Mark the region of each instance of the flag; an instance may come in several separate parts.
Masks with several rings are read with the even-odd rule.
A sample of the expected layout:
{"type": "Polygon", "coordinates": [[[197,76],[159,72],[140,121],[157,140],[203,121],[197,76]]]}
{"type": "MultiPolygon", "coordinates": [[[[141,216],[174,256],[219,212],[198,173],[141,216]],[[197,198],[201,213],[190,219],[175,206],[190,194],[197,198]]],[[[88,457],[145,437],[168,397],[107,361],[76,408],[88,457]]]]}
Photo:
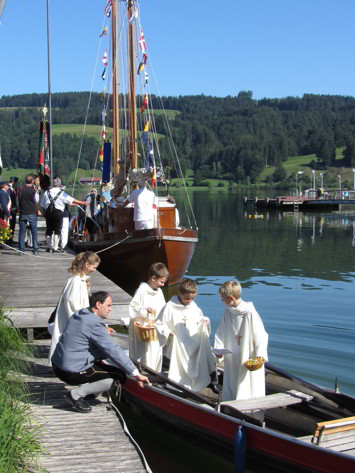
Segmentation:
{"type": "Polygon", "coordinates": [[[155,189],[157,184],[156,179],[157,179],[156,174],[156,168],[154,165],[152,173],[152,188],[155,189]]]}
{"type": "Polygon", "coordinates": [[[148,144],[148,163],[149,167],[155,167],[154,152],[153,145],[150,141],[148,144]]]}
{"type": "Polygon", "coordinates": [[[148,132],[150,128],[150,125],[151,123],[149,119],[146,123],[145,121],[144,128],[144,132],[148,132]]]}
{"type": "Polygon", "coordinates": [[[2,173],[3,169],[3,165],[1,155],[1,147],[0,150],[0,176],[2,173]]]}
{"type": "Polygon", "coordinates": [[[103,30],[99,36],[99,37],[106,36],[108,33],[108,28],[106,25],[103,30]]]}
{"type": "Polygon", "coordinates": [[[103,162],[104,158],[104,149],[103,145],[100,149],[100,153],[99,156],[100,162],[103,162]]]}
{"type": "Polygon", "coordinates": [[[43,176],[46,175],[50,176],[51,173],[49,163],[49,150],[48,139],[49,125],[47,121],[40,121],[40,133],[39,152],[38,173],[43,176]]]}
{"type": "Polygon", "coordinates": [[[105,107],[102,111],[101,116],[102,122],[105,123],[106,115],[106,110],[105,107]]]}
{"type": "Polygon", "coordinates": [[[144,71],[145,85],[147,85],[149,81],[149,77],[147,71],[144,71]]]}
{"type": "Polygon", "coordinates": [[[135,3],[133,6],[133,10],[131,18],[129,19],[129,23],[133,24],[132,23],[136,20],[134,19],[138,18],[138,8],[137,10],[135,3]]]}
{"type": "Polygon", "coordinates": [[[139,65],[138,69],[137,74],[140,74],[140,72],[144,71],[144,64],[142,61],[139,65]]]}
{"type": "Polygon", "coordinates": [[[143,142],[144,144],[148,144],[148,139],[149,141],[148,135],[148,131],[144,131],[142,135],[143,142]]]}
{"type": "Polygon", "coordinates": [[[106,76],[106,67],[105,67],[101,75],[102,80],[105,80],[106,76]]]}
{"type": "Polygon", "coordinates": [[[149,95],[145,94],[143,104],[143,108],[147,110],[148,108],[148,96],[149,95]]]}
{"type": "Polygon", "coordinates": [[[141,30],[140,35],[139,44],[142,51],[144,53],[146,50],[147,49],[145,41],[144,34],[143,30],[141,30]]]}
{"type": "Polygon", "coordinates": [[[105,67],[109,66],[108,65],[108,55],[107,50],[105,50],[104,55],[102,59],[103,62],[105,67]]]}
{"type": "Polygon", "coordinates": [[[106,6],[105,7],[104,11],[106,16],[109,17],[110,17],[112,9],[112,0],[108,0],[108,2],[106,6]]]}
{"type": "Polygon", "coordinates": [[[143,56],[143,61],[146,66],[148,62],[148,54],[144,53],[143,56]]]}

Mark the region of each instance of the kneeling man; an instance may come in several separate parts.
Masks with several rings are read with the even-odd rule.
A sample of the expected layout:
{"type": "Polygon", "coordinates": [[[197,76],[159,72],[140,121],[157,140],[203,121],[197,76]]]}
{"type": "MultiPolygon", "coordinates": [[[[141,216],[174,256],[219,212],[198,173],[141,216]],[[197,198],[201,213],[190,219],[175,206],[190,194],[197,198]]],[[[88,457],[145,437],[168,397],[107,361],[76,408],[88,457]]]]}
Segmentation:
{"type": "Polygon", "coordinates": [[[112,298],[110,294],[104,291],[99,291],[92,294],[90,298],[90,308],[85,308],[73,314],[61,336],[51,359],[52,364],[55,375],[67,384],[79,386],[71,391],[67,396],[74,409],[80,412],[91,412],[91,407],[84,398],[89,395],[96,395],[109,390],[117,380],[124,381],[127,374],[134,376],[142,388],[144,383],[149,383],[148,378],[140,374],[123,349],[114,343],[110,337],[103,319],[107,318],[112,309],[112,298]]]}

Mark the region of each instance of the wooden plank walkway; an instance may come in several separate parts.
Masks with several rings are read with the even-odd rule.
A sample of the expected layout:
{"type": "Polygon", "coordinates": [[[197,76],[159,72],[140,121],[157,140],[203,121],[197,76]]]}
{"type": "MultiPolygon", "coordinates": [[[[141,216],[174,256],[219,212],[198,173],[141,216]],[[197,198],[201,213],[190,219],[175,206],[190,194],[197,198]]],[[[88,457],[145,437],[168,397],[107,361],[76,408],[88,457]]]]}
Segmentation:
{"type": "Polygon", "coordinates": [[[39,460],[39,466],[49,473],[142,473],[151,470],[146,468],[136,448],[124,431],[115,411],[110,408],[105,397],[101,396],[90,402],[93,408],[91,414],[76,413],[65,400],[64,396],[68,391],[68,386],[54,376],[53,372],[47,361],[49,345],[49,341],[35,341],[35,357],[30,360],[32,367],[32,376],[27,376],[26,380],[30,390],[30,406],[34,427],[40,427],[38,437],[43,448],[43,452],[39,460]]]}
{"type": "MultiPolygon", "coordinates": [[[[0,297],[5,300],[5,307],[11,308],[9,316],[15,325],[19,327],[29,328],[46,327],[50,315],[54,309],[69,276],[68,270],[75,255],[71,250],[61,254],[50,254],[45,252],[45,248],[40,247],[39,256],[34,256],[29,250],[21,257],[16,250],[2,246],[0,250],[0,297]]],[[[113,302],[113,309],[107,321],[109,325],[117,324],[120,319],[128,316],[128,305],[132,297],[116,285],[98,271],[92,273],[92,287],[94,291],[104,290],[112,294],[113,302]]]]}

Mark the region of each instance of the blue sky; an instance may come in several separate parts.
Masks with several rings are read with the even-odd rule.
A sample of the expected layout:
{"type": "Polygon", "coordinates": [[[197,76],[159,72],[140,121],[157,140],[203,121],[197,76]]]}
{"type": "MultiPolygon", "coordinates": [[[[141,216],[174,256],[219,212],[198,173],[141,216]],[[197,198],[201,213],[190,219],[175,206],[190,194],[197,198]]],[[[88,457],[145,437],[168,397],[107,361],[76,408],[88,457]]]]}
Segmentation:
{"type": "MultiPolygon", "coordinates": [[[[203,94],[217,96],[235,95],[241,90],[252,90],[254,99],[293,96],[301,96],[305,93],[349,95],[355,96],[355,36],[354,32],[355,0],[233,0],[226,2],[215,0],[141,0],[141,22],[161,94],[174,96],[203,94]]],[[[102,62],[94,77],[94,70],[98,48],[98,37],[103,25],[105,0],[50,0],[52,21],[52,92],[91,90],[92,80],[95,92],[102,90],[102,62]]],[[[0,61],[1,67],[0,96],[35,92],[39,93],[48,91],[47,67],[46,0],[8,0],[0,27],[0,61]]]]}

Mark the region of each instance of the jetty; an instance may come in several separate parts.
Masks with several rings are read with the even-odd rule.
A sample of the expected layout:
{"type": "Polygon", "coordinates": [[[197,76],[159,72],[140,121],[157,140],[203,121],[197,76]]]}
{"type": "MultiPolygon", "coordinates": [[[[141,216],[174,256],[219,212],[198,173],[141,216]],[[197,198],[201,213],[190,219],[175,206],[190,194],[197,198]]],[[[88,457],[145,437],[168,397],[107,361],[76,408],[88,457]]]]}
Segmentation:
{"type": "Polygon", "coordinates": [[[280,196],[272,198],[257,198],[259,197],[249,198],[245,197],[243,202],[245,206],[252,206],[258,209],[275,209],[288,211],[292,210],[296,211],[301,210],[338,210],[344,205],[355,205],[355,190],[349,190],[326,191],[320,196],[315,189],[308,189],[303,196],[280,196]]]}
{"type": "MultiPolygon", "coordinates": [[[[0,293],[7,317],[14,326],[27,330],[28,340],[34,349],[33,358],[29,359],[32,374],[24,376],[30,392],[29,405],[33,428],[38,429],[37,437],[42,449],[37,469],[31,469],[32,473],[43,471],[50,473],[105,473],[109,472],[136,473],[151,472],[139,447],[130,436],[116,406],[112,404],[109,398],[102,396],[90,401],[93,412],[86,414],[75,412],[64,397],[72,387],[56,378],[48,361],[50,339],[36,339],[37,329],[46,329],[50,315],[55,308],[62,290],[69,276],[68,269],[75,254],[69,250],[61,254],[49,254],[44,251],[42,243],[38,257],[28,250],[20,257],[19,252],[7,245],[0,245],[0,272],[1,282],[0,293]]],[[[127,316],[131,296],[98,272],[92,273],[92,290],[105,290],[113,295],[113,310],[106,322],[110,325],[118,325],[122,316],[127,316]]]]}

